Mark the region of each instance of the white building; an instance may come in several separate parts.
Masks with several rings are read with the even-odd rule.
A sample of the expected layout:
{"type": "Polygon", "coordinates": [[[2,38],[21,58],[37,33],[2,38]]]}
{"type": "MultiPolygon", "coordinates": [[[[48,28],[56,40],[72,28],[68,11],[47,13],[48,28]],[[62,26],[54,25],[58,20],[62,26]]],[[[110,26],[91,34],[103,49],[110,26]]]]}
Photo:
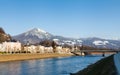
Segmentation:
{"type": "Polygon", "coordinates": [[[0,52],[7,52],[12,53],[13,52],[17,52],[21,51],[21,43],[19,42],[2,42],[4,43],[0,44],[0,52]]]}

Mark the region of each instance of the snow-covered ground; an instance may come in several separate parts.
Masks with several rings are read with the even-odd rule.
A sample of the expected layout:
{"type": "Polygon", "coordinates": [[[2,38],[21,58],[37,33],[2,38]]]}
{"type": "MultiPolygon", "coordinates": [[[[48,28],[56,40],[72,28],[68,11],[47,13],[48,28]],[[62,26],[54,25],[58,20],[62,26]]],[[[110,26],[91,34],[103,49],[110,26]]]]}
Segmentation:
{"type": "Polygon", "coordinates": [[[98,40],[99,41],[94,41],[93,44],[96,45],[105,45],[109,43],[108,41],[104,41],[98,40]]]}

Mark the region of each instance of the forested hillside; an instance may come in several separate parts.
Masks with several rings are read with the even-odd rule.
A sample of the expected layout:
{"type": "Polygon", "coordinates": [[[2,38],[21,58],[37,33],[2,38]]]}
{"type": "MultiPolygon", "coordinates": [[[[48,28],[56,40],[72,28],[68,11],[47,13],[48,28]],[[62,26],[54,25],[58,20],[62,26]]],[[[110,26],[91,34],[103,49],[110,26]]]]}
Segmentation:
{"type": "Polygon", "coordinates": [[[1,43],[5,41],[10,41],[11,40],[11,36],[10,35],[5,33],[4,29],[0,27],[0,43],[1,43]]]}

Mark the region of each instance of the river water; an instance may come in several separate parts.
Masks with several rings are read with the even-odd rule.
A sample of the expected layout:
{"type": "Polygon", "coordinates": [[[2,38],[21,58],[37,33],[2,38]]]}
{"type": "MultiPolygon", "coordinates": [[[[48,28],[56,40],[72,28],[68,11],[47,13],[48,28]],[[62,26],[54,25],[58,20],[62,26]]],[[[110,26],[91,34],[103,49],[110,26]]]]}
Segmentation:
{"type": "Polygon", "coordinates": [[[92,64],[99,60],[103,58],[104,57],[98,56],[84,56],[86,57],[78,56],[72,56],[70,57],[62,57],[54,58],[44,59],[30,60],[20,61],[16,61],[8,62],[0,63],[0,75],[69,75],[69,73],[74,73],[84,68],[88,65],[92,64]]]}

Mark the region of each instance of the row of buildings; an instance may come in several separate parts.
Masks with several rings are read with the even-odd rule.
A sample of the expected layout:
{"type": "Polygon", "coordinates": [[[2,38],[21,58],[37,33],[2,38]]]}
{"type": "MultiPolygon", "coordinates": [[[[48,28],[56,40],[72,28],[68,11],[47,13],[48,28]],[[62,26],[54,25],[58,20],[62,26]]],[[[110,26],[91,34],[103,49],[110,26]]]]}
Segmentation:
{"type": "Polygon", "coordinates": [[[47,47],[39,45],[27,45],[25,46],[23,45],[19,42],[4,42],[0,44],[0,52],[3,53],[62,53],[60,54],[65,53],[71,53],[71,49],[69,48],[64,48],[60,46],[56,46],[53,50],[53,47],[49,46],[51,47],[47,47]]]}

